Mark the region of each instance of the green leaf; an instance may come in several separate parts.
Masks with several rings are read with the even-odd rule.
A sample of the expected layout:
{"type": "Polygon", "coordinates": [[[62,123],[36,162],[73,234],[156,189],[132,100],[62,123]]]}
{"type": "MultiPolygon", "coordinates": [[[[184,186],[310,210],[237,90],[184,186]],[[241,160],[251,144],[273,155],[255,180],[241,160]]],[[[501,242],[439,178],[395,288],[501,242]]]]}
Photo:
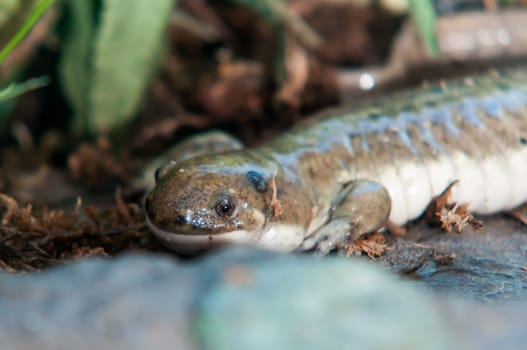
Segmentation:
{"type": "Polygon", "coordinates": [[[175,0],[104,0],[99,30],[95,45],[93,64],[93,77],[89,97],[89,130],[92,132],[115,129],[125,125],[135,113],[146,85],[154,70],[159,65],[159,56],[162,46],[164,34],[175,0]]]}
{"type": "Polygon", "coordinates": [[[64,93],[71,105],[74,113],[73,124],[73,129],[80,134],[87,130],[88,104],[88,95],[91,82],[91,60],[92,46],[95,29],[94,2],[90,0],[70,0],[66,5],[68,24],[66,29],[67,33],[64,42],[59,64],[59,69],[60,79],[64,93]]]}
{"type": "Polygon", "coordinates": [[[0,0],[0,49],[4,47],[13,37],[23,24],[27,17],[34,7],[38,0],[0,0]]]}
{"type": "Polygon", "coordinates": [[[436,18],[433,2],[432,0],[410,0],[409,8],[410,14],[417,28],[421,35],[430,54],[436,56],[439,54],[439,50],[437,41],[435,24],[436,18]]]}
{"type": "Polygon", "coordinates": [[[49,80],[47,77],[43,76],[43,77],[34,78],[26,81],[22,83],[12,83],[0,90],[0,103],[1,103],[14,98],[22,94],[35,89],[39,88],[48,84],[49,80]]]}
{"type": "Polygon", "coordinates": [[[11,52],[23,39],[29,32],[48,8],[53,4],[54,0],[40,0],[34,7],[29,14],[18,31],[14,34],[4,47],[1,48],[0,55],[0,65],[5,59],[11,52]]]}
{"type": "Polygon", "coordinates": [[[48,78],[44,76],[42,77],[34,78],[26,81],[22,83],[12,83],[5,87],[0,90],[0,126],[3,127],[7,120],[10,112],[15,104],[9,102],[13,102],[12,100],[18,96],[29,91],[45,86],[48,82],[48,78]]]}

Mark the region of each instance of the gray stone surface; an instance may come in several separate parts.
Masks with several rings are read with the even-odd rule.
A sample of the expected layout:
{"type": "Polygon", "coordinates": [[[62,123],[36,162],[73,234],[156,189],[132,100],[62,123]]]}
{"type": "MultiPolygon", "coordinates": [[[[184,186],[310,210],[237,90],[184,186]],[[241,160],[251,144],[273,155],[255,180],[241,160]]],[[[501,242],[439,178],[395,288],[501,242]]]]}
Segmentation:
{"type": "Polygon", "coordinates": [[[434,291],[484,301],[527,300],[527,227],[509,218],[497,216],[485,219],[484,227],[476,233],[467,228],[462,234],[448,234],[437,229],[431,229],[424,224],[420,224],[412,228],[409,233],[411,240],[398,239],[391,246],[386,255],[381,258],[383,264],[393,270],[422,281],[434,291]]]}
{"type": "Polygon", "coordinates": [[[271,259],[249,266],[231,267],[232,283],[217,283],[199,303],[200,309],[198,321],[201,338],[205,349],[347,349],[452,349],[461,348],[444,319],[440,318],[429,296],[411,282],[403,282],[380,270],[372,264],[364,261],[331,258],[317,259],[302,257],[285,259],[271,259]]]}
{"type": "Polygon", "coordinates": [[[524,350],[527,346],[527,300],[502,303],[478,303],[474,300],[470,301],[463,299],[454,299],[451,298],[438,300],[438,305],[448,320],[450,326],[460,338],[464,339],[465,344],[469,349],[492,350],[498,349],[517,350],[524,350]]]}
{"type": "Polygon", "coordinates": [[[501,305],[492,305],[434,296],[419,282],[400,279],[377,264],[360,259],[328,258],[277,254],[240,248],[227,250],[209,257],[183,262],[164,256],[126,256],[113,259],[83,261],[37,274],[19,276],[0,273],[0,329],[1,349],[135,349],[158,348],[189,349],[317,349],[321,348],[386,349],[492,349],[505,343],[508,349],[522,348],[526,343],[524,326],[527,322],[527,301],[501,305]]]}
{"type": "Polygon", "coordinates": [[[188,320],[191,319],[193,295],[197,287],[197,276],[167,258],[157,257],[136,256],[117,259],[84,261],[38,274],[20,276],[0,274],[0,329],[1,349],[66,349],[138,349],[159,348],[196,349],[188,320]]]}

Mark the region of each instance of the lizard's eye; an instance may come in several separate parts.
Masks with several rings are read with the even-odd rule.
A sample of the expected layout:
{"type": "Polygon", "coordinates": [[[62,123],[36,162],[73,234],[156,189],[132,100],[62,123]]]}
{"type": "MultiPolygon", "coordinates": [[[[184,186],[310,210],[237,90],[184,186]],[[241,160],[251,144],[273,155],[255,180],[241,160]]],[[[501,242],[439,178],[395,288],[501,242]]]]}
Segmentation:
{"type": "Polygon", "coordinates": [[[223,198],[216,204],[215,209],[217,214],[221,217],[225,218],[229,217],[233,215],[235,209],[235,205],[231,199],[229,198],[223,198]]]}

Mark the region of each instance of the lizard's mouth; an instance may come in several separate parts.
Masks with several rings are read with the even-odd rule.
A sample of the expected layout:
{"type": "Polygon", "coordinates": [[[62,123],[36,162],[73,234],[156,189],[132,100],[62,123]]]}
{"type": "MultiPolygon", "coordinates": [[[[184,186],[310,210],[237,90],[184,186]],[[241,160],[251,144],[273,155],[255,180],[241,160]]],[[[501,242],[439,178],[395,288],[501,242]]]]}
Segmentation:
{"type": "Polygon", "coordinates": [[[247,231],[243,230],[238,230],[222,233],[209,234],[203,231],[169,231],[159,228],[150,219],[146,214],[146,221],[151,231],[161,243],[170,249],[176,252],[188,254],[195,254],[208,249],[215,248],[226,245],[238,244],[251,244],[254,240],[254,236],[247,231]]]}

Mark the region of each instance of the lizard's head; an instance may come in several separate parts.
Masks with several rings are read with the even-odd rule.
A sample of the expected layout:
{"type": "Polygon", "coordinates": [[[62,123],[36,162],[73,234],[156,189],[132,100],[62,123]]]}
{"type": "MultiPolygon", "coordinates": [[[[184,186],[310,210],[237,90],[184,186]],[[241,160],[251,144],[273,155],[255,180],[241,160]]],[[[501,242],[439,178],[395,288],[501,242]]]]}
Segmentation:
{"type": "Polygon", "coordinates": [[[159,169],[156,174],[156,185],[146,198],[145,206],[148,225],[161,242],[174,250],[182,252],[195,252],[218,244],[233,243],[250,244],[258,240],[264,229],[269,213],[269,202],[272,196],[271,191],[272,170],[251,158],[235,153],[230,154],[198,157],[179,163],[170,163],[159,169]]]}

